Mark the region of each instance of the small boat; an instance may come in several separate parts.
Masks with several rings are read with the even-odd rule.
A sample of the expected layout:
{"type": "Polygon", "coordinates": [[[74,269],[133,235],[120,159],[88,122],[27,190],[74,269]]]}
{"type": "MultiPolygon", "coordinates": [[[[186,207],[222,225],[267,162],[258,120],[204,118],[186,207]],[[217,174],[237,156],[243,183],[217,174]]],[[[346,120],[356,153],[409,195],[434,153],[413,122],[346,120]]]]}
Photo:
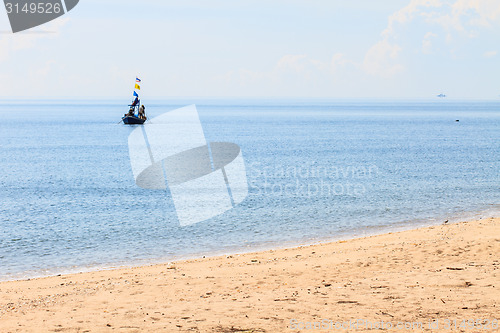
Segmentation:
{"type": "Polygon", "coordinates": [[[142,125],[147,119],[145,111],[145,106],[141,105],[138,93],[135,90],[140,90],[139,83],[142,81],[136,77],[136,82],[134,90],[133,95],[134,99],[132,104],[128,105],[129,106],[129,110],[122,118],[123,123],[127,125],[142,125]]]}
{"type": "Polygon", "coordinates": [[[135,116],[129,116],[125,115],[122,119],[123,123],[129,125],[143,125],[146,120],[147,119],[142,119],[134,115],[135,116]]]}
{"type": "Polygon", "coordinates": [[[436,96],[440,98],[444,98],[447,96],[445,94],[441,93],[438,95],[436,96]]]}

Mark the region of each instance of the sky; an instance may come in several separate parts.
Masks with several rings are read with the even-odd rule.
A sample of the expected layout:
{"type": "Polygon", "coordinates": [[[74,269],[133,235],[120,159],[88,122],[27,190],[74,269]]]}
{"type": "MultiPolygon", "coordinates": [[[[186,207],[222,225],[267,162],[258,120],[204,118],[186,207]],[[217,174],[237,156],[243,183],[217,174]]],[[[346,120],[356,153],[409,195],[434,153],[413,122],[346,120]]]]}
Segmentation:
{"type": "Polygon", "coordinates": [[[179,1],[159,0],[82,0],[73,10],[58,19],[25,32],[12,34],[5,10],[0,9],[0,99],[70,98],[85,99],[130,98],[136,75],[142,79],[141,98],[148,98],[330,98],[334,99],[371,98],[425,99],[444,93],[451,99],[500,99],[500,0],[494,0],[264,0],[185,0],[179,1]]]}

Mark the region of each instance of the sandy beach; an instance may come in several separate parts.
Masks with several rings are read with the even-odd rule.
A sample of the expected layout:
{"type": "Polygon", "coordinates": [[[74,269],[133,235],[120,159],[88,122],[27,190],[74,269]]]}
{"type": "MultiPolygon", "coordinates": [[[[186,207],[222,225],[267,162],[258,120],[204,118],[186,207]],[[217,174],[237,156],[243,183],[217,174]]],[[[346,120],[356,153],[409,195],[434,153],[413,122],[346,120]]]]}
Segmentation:
{"type": "Polygon", "coordinates": [[[381,328],[391,331],[495,331],[495,320],[500,320],[500,217],[476,221],[448,224],[336,242],[261,252],[181,261],[160,265],[93,272],[0,283],[0,332],[257,332],[368,331],[381,328]]]}

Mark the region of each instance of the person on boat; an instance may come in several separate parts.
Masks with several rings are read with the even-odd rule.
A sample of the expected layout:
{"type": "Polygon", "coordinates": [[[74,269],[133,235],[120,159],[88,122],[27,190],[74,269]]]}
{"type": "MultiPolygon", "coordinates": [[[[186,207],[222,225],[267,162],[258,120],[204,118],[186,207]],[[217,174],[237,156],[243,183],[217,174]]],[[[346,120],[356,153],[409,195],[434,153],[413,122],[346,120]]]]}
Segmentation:
{"type": "Polygon", "coordinates": [[[139,118],[143,119],[147,119],[145,113],[145,106],[143,105],[141,105],[139,109],[139,118]]]}
{"type": "Polygon", "coordinates": [[[138,97],[136,95],[135,99],[131,105],[128,106],[130,106],[129,113],[128,111],[127,116],[134,116],[135,111],[135,107],[138,105],[139,101],[138,97]]]}
{"type": "Polygon", "coordinates": [[[137,106],[137,105],[139,102],[139,100],[137,96],[136,96],[134,101],[133,102],[130,106],[133,107],[137,106]]]}

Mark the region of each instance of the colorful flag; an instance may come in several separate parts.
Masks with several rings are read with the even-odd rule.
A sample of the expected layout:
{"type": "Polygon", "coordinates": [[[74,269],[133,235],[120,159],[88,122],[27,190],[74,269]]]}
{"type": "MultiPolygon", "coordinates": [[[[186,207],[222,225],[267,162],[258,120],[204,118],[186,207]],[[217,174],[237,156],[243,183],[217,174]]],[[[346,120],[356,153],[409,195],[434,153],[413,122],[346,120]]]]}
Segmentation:
{"type": "Polygon", "coordinates": [[[137,84],[135,84],[135,89],[140,90],[140,86],[137,84]]]}
{"type": "Polygon", "coordinates": [[[138,97],[139,96],[134,90],[133,95],[133,96],[138,97]]]}
{"type": "Polygon", "coordinates": [[[140,84],[141,81],[142,80],[136,77],[136,82],[139,82],[140,84]]]}

